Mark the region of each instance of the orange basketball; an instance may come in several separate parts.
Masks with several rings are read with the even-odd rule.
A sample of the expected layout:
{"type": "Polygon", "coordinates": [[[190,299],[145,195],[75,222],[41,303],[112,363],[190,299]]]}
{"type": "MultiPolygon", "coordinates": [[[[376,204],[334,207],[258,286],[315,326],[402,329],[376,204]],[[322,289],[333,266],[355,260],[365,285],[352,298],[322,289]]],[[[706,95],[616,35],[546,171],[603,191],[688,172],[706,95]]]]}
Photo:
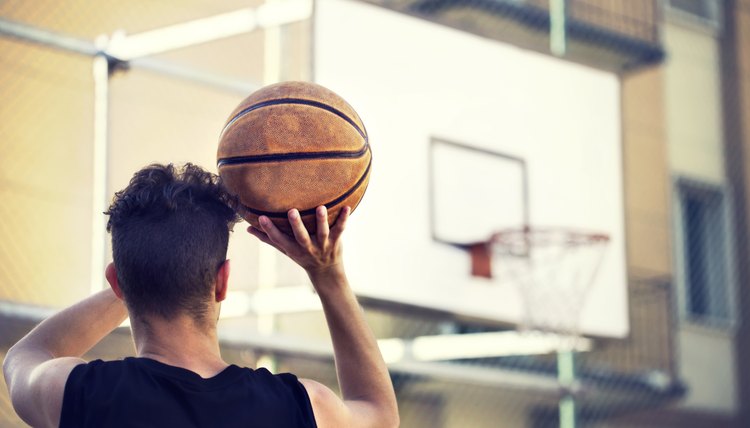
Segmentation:
{"type": "Polygon", "coordinates": [[[334,222],[341,208],[348,205],[354,210],[363,196],[368,184],[371,165],[371,152],[365,127],[355,110],[337,94],[317,84],[302,82],[284,82],[263,87],[249,96],[232,112],[221,133],[217,156],[219,174],[228,190],[239,198],[240,206],[237,212],[251,224],[257,227],[259,215],[267,215],[283,232],[292,233],[287,218],[288,209],[297,208],[307,229],[312,233],[316,229],[315,208],[324,204],[329,210],[329,222],[334,222]]]}

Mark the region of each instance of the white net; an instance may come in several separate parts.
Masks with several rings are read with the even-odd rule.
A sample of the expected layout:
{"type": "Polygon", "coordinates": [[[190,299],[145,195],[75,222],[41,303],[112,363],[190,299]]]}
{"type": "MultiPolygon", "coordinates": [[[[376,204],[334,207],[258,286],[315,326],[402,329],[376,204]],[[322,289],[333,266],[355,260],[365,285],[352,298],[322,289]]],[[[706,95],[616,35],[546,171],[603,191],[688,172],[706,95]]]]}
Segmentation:
{"type": "Polygon", "coordinates": [[[501,283],[510,284],[517,288],[523,303],[523,318],[519,327],[521,331],[554,335],[560,339],[559,350],[574,350],[578,344],[580,316],[588,293],[595,279],[609,243],[609,237],[603,234],[577,231],[559,228],[534,229],[527,227],[519,229],[509,229],[494,234],[491,240],[493,276],[501,283]]]}

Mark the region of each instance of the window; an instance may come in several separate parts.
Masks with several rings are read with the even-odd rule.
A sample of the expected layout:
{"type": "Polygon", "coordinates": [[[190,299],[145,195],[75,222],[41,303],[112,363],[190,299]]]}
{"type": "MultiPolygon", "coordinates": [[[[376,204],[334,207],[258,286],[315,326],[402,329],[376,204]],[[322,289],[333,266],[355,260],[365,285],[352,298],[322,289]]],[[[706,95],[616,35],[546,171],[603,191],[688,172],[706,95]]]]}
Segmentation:
{"type": "Polygon", "coordinates": [[[674,9],[678,9],[684,12],[708,19],[712,18],[710,2],[703,0],[670,0],[670,6],[674,9]]]}
{"type": "Polygon", "coordinates": [[[682,312],[687,319],[698,323],[716,325],[726,325],[732,322],[731,297],[733,272],[730,267],[732,266],[727,216],[727,196],[722,187],[682,178],[677,181],[677,237],[676,253],[678,264],[678,276],[682,285],[681,292],[682,312]]]}
{"type": "Polygon", "coordinates": [[[720,4],[715,0],[669,0],[668,3],[670,12],[682,19],[709,26],[715,28],[719,28],[720,18],[720,4]]]}

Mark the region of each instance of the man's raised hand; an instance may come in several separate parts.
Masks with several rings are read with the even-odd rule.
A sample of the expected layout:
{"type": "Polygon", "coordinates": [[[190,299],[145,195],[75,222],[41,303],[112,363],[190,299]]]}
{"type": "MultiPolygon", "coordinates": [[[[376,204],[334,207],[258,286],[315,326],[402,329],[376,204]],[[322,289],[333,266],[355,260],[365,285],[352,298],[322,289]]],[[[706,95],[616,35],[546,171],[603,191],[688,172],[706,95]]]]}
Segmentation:
{"type": "Polygon", "coordinates": [[[328,214],[324,205],[316,208],[316,232],[314,236],[310,236],[302,221],[298,210],[294,209],[290,210],[287,215],[293,232],[293,237],[282,232],[265,216],[259,216],[260,228],[250,226],[247,231],[262,241],[276,248],[304,268],[311,277],[323,274],[337,274],[343,273],[343,267],[341,237],[351,210],[348,206],[341,210],[334,224],[330,229],[328,223],[328,214]]]}

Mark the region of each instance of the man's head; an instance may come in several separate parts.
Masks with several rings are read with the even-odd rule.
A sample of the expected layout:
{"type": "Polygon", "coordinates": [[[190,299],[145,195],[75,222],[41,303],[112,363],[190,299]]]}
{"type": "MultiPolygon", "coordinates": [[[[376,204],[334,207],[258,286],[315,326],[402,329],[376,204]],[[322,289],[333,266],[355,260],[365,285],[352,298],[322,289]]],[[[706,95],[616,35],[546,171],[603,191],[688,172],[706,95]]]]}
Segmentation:
{"type": "Polygon", "coordinates": [[[106,214],[110,216],[106,229],[111,232],[114,262],[117,284],[123,295],[132,317],[139,318],[155,316],[169,320],[183,313],[201,321],[207,313],[219,270],[225,262],[230,229],[239,220],[231,206],[232,198],[225,192],[215,176],[192,164],[187,164],[182,168],[153,164],[135,173],[128,186],[116,194],[106,214]]]}

